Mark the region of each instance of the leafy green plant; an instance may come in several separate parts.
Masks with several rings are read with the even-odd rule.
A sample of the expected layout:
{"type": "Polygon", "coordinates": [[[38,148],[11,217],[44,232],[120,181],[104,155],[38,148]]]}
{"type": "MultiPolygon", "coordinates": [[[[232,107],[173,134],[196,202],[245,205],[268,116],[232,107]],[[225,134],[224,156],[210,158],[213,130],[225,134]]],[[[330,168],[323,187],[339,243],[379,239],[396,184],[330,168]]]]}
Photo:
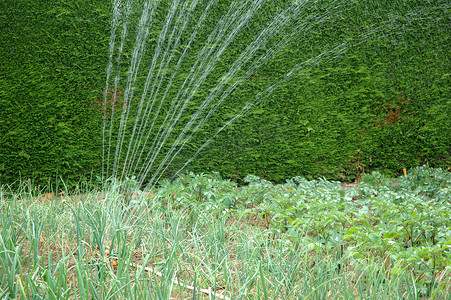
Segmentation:
{"type": "Polygon", "coordinates": [[[14,191],[2,187],[5,197],[0,200],[0,296],[22,298],[104,298],[115,297],[131,299],[164,298],[178,296],[203,299],[227,297],[231,299],[299,299],[320,298],[329,293],[345,299],[380,297],[390,299],[402,295],[407,298],[446,299],[450,297],[451,235],[449,190],[440,183],[432,198],[423,193],[425,186],[435,185],[434,180],[449,182],[450,173],[443,170],[421,170],[435,175],[432,180],[415,180],[414,190],[408,177],[389,178],[376,173],[359,184],[344,188],[337,182],[296,177],[279,186],[254,177],[251,185],[238,187],[235,183],[221,179],[215,174],[186,175],[171,182],[163,181],[149,194],[134,203],[127,203],[117,181],[112,181],[110,189],[69,195],[64,200],[41,201],[42,197],[30,195],[27,187],[14,191]],[[225,203],[233,198],[233,205],[228,210],[225,203]]]}

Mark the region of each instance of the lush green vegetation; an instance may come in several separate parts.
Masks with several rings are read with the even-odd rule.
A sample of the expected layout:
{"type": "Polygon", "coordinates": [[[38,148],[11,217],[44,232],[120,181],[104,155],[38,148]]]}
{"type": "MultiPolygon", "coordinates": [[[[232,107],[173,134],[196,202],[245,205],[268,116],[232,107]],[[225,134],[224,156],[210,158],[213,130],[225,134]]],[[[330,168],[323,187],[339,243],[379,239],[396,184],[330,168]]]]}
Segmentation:
{"type": "MultiPolygon", "coordinates": [[[[352,181],[362,173],[377,171],[390,176],[399,175],[401,169],[427,164],[448,169],[450,163],[451,143],[449,62],[449,4],[444,0],[422,1],[417,0],[387,1],[338,1],[331,10],[331,1],[316,1],[315,5],[306,5],[305,19],[293,20],[293,26],[299,26],[296,37],[250,76],[241,78],[240,71],[229,84],[240,81],[238,86],[205,125],[201,127],[168,168],[168,177],[178,170],[216,130],[237,114],[245,104],[256,100],[256,95],[276,82],[277,88],[256,107],[221,133],[187,168],[196,173],[217,171],[224,177],[242,181],[250,173],[274,182],[280,182],[294,176],[352,181]],[[334,53],[300,69],[289,78],[284,77],[291,70],[337,45],[346,45],[340,53],[334,53]]],[[[30,178],[38,185],[49,185],[61,176],[69,187],[75,188],[78,182],[92,173],[98,175],[101,168],[102,96],[105,85],[112,1],[84,0],[42,2],[29,0],[5,0],[0,3],[0,60],[0,182],[9,184],[30,178]]],[[[227,47],[208,78],[196,92],[182,120],[186,120],[212,90],[242,52],[268,23],[274,14],[291,1],[267,1],[261,10],[227,47]]],[[[167,97],[175,95],[194,64],[201,49],[208,44],[207,37],[220,18],[227,13],[231,0],[219,0],[213,5],[174,81],[167,97]]],[[[150,64],[169,6],[167,1],[160,2],[142,64],[150,64]]],[[[122,57],[122,76],[126,77],[128,64],[133,50],[134,30],[139,13],[134,11],[122,57]]],[[[208,1],[200,1],[181,37],[186,43],[208,1]]],[[[275,38],[256,52],[261,55],[279,40],[275,38]]],[[[146,74],[139,74],[136,85],[138,91],[141,87],[146,74]]],[[[279,33],[282,38],[294,28],[286,28],[279,33]]],[[[174,139],[170,137],[162,152],[169,148],[174,139]]],[[[175,64],[168,64],[168,75],[175,69],[175,64]]],[[[184,50],[181,43],[177,51],[184,50]]],[[[182,125],[173,131],[180,132],[182,125]]]]}
{"type": "Polygon", "coordinates": [[[377,172],[364,176],[360,184],[343,187],[337,182],[296,177],[283,184],[275,185],[256,176],[247,176],[248,185],[240,187],[235,183],[215,175],[183,175],[172,183],[164,181],[151,192],[145,193],[137,189],[132,179],[121,184],[111,180],[103,190],[95,193],[88,182],[79,186],[77,192],[52,198],[24,183],[19,190],[1,189],[0,220],[0,298],[27,299],[33,298],[58,299],[88,298],[105,299],[167,299],[171,296],[179,298],[220,299],[223,295],[235,299],[350,299],[448,299],[451,295],[451,210],[450,173],[444,170],[423,167],[408,170],[406,177],[388,178],[377,172]]]}
{"type": "MultiPolygon", "coordinates": [[[[203,24],[196,25],[210,1],[201,1],[186,17],[186,30],[177,32],[181,43],[171,49],[174,60],[162,68],[161,82],[169,86],[154,93],[158,99],[164,91],[168,98],[192,96],[173,131],[177,134],[210,94],[215,101],[226,96],[205,124],[201,125],[177,157],[165,165],[168,179],[188,161],[194,159],[175,180],[161,179],[148,191],[143,191],[134,176],[125,180],[98,178],[102,171],[102,123],[114,110],[125,106],[126,80],[141,9],[132,10],[121,62],[114,72],[121,80],[116,90],[105,88],[111,30],[112,2],[105,0],[38,1],[34,0],[5,0],[0,2],[0,235],[0,299],[89,299],[166,299],[170,297],[199,299],[320,299],[331,297],[342,299],[451,299],[451,156],[449,4],[446,0],[352,1],[306,1],[300,18],[284,15],[290,23],[258,47],[253,58],[227,77],[228,71],[271,21],[292,0],[262,1],[260,9],[236,35],[195,91],[182,88],[204,49],[219,49],[224,39],[210,41],[210,32],[229,11],[231,0],[213,1],[203,24]],[[253,108],[222,130],[203,152],[197,153],[200,146],[251,104],[253,108]],[[283,40],[284,46],[253,70],[252,64],[283,40]],[[194,31],[197,35],[180,65],[175,64],[194,31]],[[218,95],[218,83],[236,88],[218,95]],[[399,177],[402,168],[409,169],[406,176],[399,177]],[[358,179],[360,184],[343,184],[358,179]]],[[[156,10],[141,65],[150,66],[159,47],[166,44],[159,37],[171,12],[170,1],[162,0],[156,10]]],[[[144,67],[132,89],[138,98],[143,89],[148,70],[144,67]]],[[[172,134],[162,148],[163,155],[173,145],[182,144],[172,134]]],[[[148,115],[160,129],[165,115],[148,115]]],[[[131,117],[123,142],[128,146],[133,121],[131,117]]],[[[111,118],[113,131],[118,129],[120,113],[111,118]]],[[[235,23],[223,29],[228,35],[239,26],[235,23]]],[[[128,104],[132,113],[140,109],[135,102],[128,104]]],[[[170,103],[163,103],[160,111],[170,111],[170,103]]],[[[174,23],[173,29],[180,30],[183,22],[174,23]]],[[[150,132],[149,139],[157,138],[157,132],[150,132]]],[[[138,173],[146,166],[136,163],[138,173]]],[[[145,1],[135,1],[137,8],[145,1]]]]}
{"type": "Polygon", "coordinates": [[[99,167],[99,140],[101,136],[101,122],[98,118],[100,109],[91,108],[93,100],[97,97],[104,84],[104,71],[106,67],[106,48],[110,11],[108,1],[54,1],[50,2],[19,0],[8,1],[0,2],[0,30],[2,38],[0,58],[2,62],[0,70],[0,182],[5,183],[12,183],[21,178],[36,178],[38,184],[48,184],[49,177],[61,176],[70,182],[76,182],[84,175],[99,167]]]}

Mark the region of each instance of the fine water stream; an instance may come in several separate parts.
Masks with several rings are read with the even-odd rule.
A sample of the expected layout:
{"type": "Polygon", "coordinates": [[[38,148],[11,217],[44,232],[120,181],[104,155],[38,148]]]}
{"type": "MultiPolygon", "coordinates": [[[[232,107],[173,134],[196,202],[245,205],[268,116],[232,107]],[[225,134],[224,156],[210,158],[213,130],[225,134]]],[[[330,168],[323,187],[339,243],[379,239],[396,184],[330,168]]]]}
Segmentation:
{"type": "Polygon", "coordinates": [[[362,14],[372,14],[372,9],[378,6],[378,1],[340,1],[298,0],[284,1],[262,0],[235,0],[227,1],[173,0],[169,1],[151,0],[114,0],[109,47],[109,62],[107,68],[104,96],[103,151],[103,178],[113,177],[122,180],[133,177],[142,186],[149,188],[163,176],[175,158],[189,148],[191,154],[182,167],[170,176],[175,176],[199,154],[221,131],[275,93],[281,84],[309,68],[315,68],[342,57],[348,50],[355,51],[360,45],[389,36],[402,36],[402,25],[397,20],[397,15],[405,11],[405,1],[393,1],[393,14],[380,16],[380,22],[363,26],[351,36],[318,46],[312,44],[312,33],[317,32],[335,22],[340,22],[347,11],[358,9],[362,14]],[[291,68],[282,70],[283,76],[273,80],[250,97],[239,102],[229,103],[230,96],[249,80],[261,68],[284,54],[283,50],[294,41],[305,41],[307,55],[295,62],[291,68]],[[203,137],[203,144],[192,149],[191,140],[213,119],[218,119],[218,110],[224,105],[234,105],[233,115],[215,124],[212,133],[203,137]]]}

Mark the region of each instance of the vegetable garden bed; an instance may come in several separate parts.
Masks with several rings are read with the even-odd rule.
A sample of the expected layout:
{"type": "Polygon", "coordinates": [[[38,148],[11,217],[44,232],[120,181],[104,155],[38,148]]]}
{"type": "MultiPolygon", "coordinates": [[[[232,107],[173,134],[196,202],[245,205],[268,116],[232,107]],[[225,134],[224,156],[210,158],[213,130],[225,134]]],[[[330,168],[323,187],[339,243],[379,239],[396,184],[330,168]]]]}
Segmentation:
{"type": "Polygon", "coordinates": [[[451,212],[450,173],[444,170],[422,167],[408,170],[407,175],[399,178],[388,178],[376,173],[364,175],[360,183],[345,188],[338,182],[292,178],[282,185],[276,185],[255,176],[247,176],[247,186],[239,187],[233,182],[221,179],[217,175],[191,174],[181,176],[173,182],[163,181],[150,192],[139,191],[133,184],[121,185],[113,181],[102,191],[85,191],[72,195],[68,193],[49,199],[33,195],[26,186],[15,192],[2,187],[0,226],[0,298],[26,299],[32,297],[71,299],[75,298],[152,299],[347,299],[366,298],[443,299],[451,297],[451,212]]]}

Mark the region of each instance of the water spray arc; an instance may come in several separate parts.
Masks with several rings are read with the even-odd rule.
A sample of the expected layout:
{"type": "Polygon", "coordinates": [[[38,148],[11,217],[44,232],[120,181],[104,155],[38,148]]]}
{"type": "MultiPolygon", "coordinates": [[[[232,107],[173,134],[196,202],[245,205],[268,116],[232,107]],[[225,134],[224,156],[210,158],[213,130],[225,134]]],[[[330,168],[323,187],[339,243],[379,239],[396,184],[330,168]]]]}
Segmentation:
{"type": "MultiPolygon", "coordinates": [[[[132,11],[141,11],[141,15],[135,29],[136,33],[134,46],[128,68],[121,115],[116,129],[114,111],[118,99],[113,99],[113,108],[109,118],[104,113],[103,142],[103,177],[118,177],[123,178],[136,175],[140,184],[151,185],[162,176],[167,167],[180,152],[197,130],[203,126],[208,119],[237,87],[263,64],[271,60],[291,39],[296,38],[298,32],[307,30],[313,24],[318,24],[329,18],[329,14],[310,13],[317,1],[306,1],[288,2],[272,15],[265,27],[256,34],[254,39],[237,57],[229,69],[216,81],[213,89],[182,126],[182,130],[176,133],[175,140],[166,152],[162,152],[177,125],[198,91],[209,77],[224,53],[242,32],[253,26],[253,21],[270,1],[263,0],[253,1],[232,1],[224,15],[207,31],[205,23],[219,1],[213,0],[200,8],[199,1],[185,1],[175,0],[168,4],[165,18],[153,48],[153,55],[141,93],[141,97],[136,110],[132,112],[138,75],[144,70],[142,61],[153,25],[155,12],[163,5],[160,1],[145,1],[137,8],[137,3],[130,1],[115,1],[113,14],[110,47],[110,59],[107,70],[107,80],[104,97],[105,108],[110,78],[115,73],[113,84],[115,96],[121,81],[121,63],[125,42],[128,36],[132,11]],[[184,63],[191,55],[195,58],[184,80],[178,85],[173,84],[184,63]],[[190,53],[193,43],[199,40],[204,41],[204,46],[194,54],[190,53]],[[185,43],[181,43],[181,37],[185,34],[189,23],[194,29],[185,43]],[[201,14],[195,23],[191,14],[197,7],[201,14]],[[121,27],[122,31],[119,48],[116,45],[116,35],[121,27]],[[131,125],[132,129],[128,143],[125,141],[127,129],[131,125]],[[169,101],[168,94],[171,89],[178,90],[169,101]],[[161,152],[162,157],[158,165],[152,170],[161,152]],[[171,64],[175,65],[171,75],[167,76],[171,64]],[[266,47],[269,42],[273,44],[262,53],[257,53],[266,47]],[[162,118],[160,127],[156,127],[158,118],[162,118]],[[302,20],[293,26],[294,18],[302,20]],[[166,104],[166,114],[160,114],[166,104]],[[131,118],[135,119],[134,124],[128,125],[131,118]],[[113,151],[114,147],[114,158],[109,157],[113,151]],[[127,150],[123,150],[125,144],[128,144],[127,150]],[[284,30],[284,36],[278,36],[284,30]],[[202,30],[203,36],[199,36],[202,30]]],[[[243,103],[243,113],[253,105],[243,103]]],[[[201,150],[209,143],[205,142],[201,150]]]]}
{"type": "MultiPolygon", "coordinates": [[[[307,70],[337,59],[349,50],[384,35],[389,35],[399,27],[395,14],[387,17],[378,24],[373,24],[345,39],[339,39],[314,50],[308,59],[302,59],[285,71],[282,78],[276,79],[252,96],[237,104],[235,115],[218,126],[188,156],[183,152],[194,138],[230,99],[234,92],[267,64],[273,62],[293,40],[309,42],[311,33],[341,18],[342,13],[359,5],[359,1],[336,1],[304,0],[293,1],[251,0],[211,1],[185,0],[150,1],[115,0],[113,4],[109,56],[104,94],[104,105],[102,175],[103,180],[113,177],[121,180],[134,177],[140,186],[149,189],[164,176],[176,176],[219,134],[233,122],[246,114],[275,92],[283,83],[307,70]],[[179,169],[167,174],[176,157],[183,154],[185,158],[179,169]],[[113,90],[112,106],[107,106],[109,90],[113,90]],[[225,55],[235,51],[235,55],[225,55]],[[246,44],[240,42],[244,37],[246,44]]],[[[367,14],[373,3],[368,1],[367,14]]]]}

